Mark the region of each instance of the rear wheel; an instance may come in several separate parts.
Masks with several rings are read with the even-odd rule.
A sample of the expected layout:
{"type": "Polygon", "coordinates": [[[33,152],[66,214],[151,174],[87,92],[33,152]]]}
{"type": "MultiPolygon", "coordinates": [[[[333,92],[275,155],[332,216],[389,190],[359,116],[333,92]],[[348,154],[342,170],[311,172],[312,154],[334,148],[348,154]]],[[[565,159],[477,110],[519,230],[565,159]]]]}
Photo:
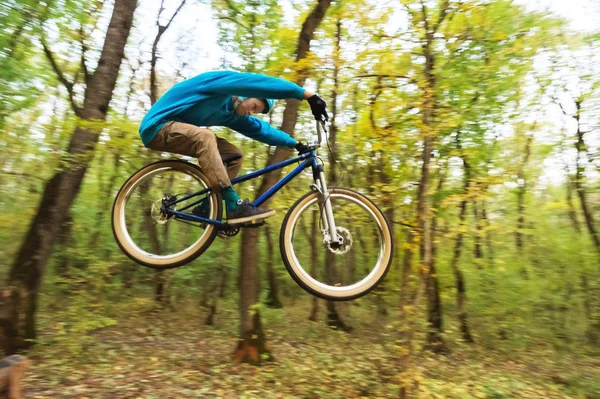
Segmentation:
{"type": "Polygon", "coordinates": [[[288,212],[284,219],[280,235],[280,249],[285,266],[290,274],[299,285],[313,295],[330,300],[350,300],[364,295],[377,286],[385,276],[390,267],[393,253],[393,241],[390,227],[384,215],[369,199],[354,191],[341,188],[335,188],[328,191],[338,235],[342,240],[340,245],[332,245],[328,239],[328,232],[322,228],[322,217],[321,194],[317,192],[308,193],[296,202],[288,212]]]}
{"type": "MultiPolygon", "coordinates": [[[[139,170],[126,181],[116,196],[112,212],[112,227],[116,241],[125,254],[142,265],[157,269],[173,268],[188,263],[203,253],[211,244],[216,237],[217,231],[214,225],[185,221],[169,215],[164,212],[163,204],[209,187],[208,180],[198,166],[184,161],[169,160],[156,162],[139,170]]],[[[221,197],[212,191],[202,196],[197,196],[173,205],[171,209],[188,213],[195,207],[194,203],[203,199],[206,209],[207,218],[221,220],[221,197]]]]}

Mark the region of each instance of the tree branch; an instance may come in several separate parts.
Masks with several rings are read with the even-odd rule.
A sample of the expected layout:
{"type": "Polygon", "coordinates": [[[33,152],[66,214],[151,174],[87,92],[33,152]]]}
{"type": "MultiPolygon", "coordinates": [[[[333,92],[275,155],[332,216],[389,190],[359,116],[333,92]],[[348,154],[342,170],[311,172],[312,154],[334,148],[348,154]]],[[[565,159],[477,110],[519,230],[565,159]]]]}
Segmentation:
{"type": "Polygon", "coordinates": [[[565,116],[573,117],[573,116],[568,114],[563,107],[561,102],[554,96],[552,96],[552,99],[554,103],[558,105],[565,116]]]}
{"type": "Polygon", "coordinates": [[[80,107],[75,103],[74,96],[73,88],[74,84],[66,78],[56,61],[54,55],[48,46],[47,46],[43,37],[40,38],[40,39],[44,52],[46,56],[57,76],[59,81],[64,85],[67,90],[69,97],[70,103],[76,115],[79,115],[80,111],[80,107]]]}
{"type": "Polygon", "coordinates": [[[84,81],[87,85],[90,75],[87,66],[85,58],[85,55],[88,49],[88,48],[85,43],[84,38],[84,32],[83,27],[84,26],[80,25],[79,30],[79,35],[81,47],[81,59],[80,61],[81,69],[83,73],[84,77],[84,81]]]}
{"type": "Polygon", "coordinates": [[[150,98],[152,106],[158,99],[156,79],[157,48],[160,40],[165,31],[167,30],[174,19],[179,12],[185,4],[186,0],[182,0],[179,6],[171,17],[166,25],[160,25],[160,17],[164,9],[164,0],[162,0],[159,11],[157,17],[156,24],[158,28],[158,32],[153,43],[151,55],[150,98]]]}
{"type": "Polygon", "coordinates": [[[422,22],[424,23],[426,35],[426,37],[429,33],[429,24],[427,16],[427,9],[423,0],[421,0],[420,3],[421,3],[422,13],[422,22]]]}
{"type": "Polygon", "coordinates": [[[230,10],[231,10],[235,13],[234,14],[244,15],[244,13],[243,13],[233,4],[231,0],[225,0],[226,3],[230,10]]]}
{"type": "MultiPolygon", "coordinates": [[[[388,78],[405,79],[410,83],[416,83],[415,79],[405,75],[385,74],[378,74],[372,73],[374,74],[367,74],[357,75],[349,79],[351,80],[359,78],[370,78],[375,77],[380,79],[381,78],[388,78]]],[[[397,86],[393,85],[386,85],[384,86],[380,86],[382,87],[393,88],[397,88],[397,86]]]]}
{"type": "Polygon", "coordinates": [[[157,16],[157,26],[161,27],[160,26],[160,17],[165,8],[164,7],[164,0],[161,0],[161,2],[157,16]]]}
{"type": "Polygon", "coordinates": [[[186,2],[186,0],[182,0],[182,1],[170,19],[164,29],[167,30],[174,19],[179,12],[185,4],[186,2]]]}
{"type": "Polygon", "coordinates": [[[227,16],[218,16],[218,19],[222,20],[226,20],[232,22],[237,25],[249,32],[252,32],[251,29],[240,21],[235,19],[235,18],[227,16]]]}
{"type": "Polygon", "coordinates": [[[444,2],[441,7],[439,15],[438,20],[433,27],[433,29],[432,33],[436,33],[439,28],[439,27],[449,12],[449,0],[444,0],[444,2]]]}
{"type": "Polygon", "coordinates": [[[398,78],[411,79],[411,78],[405,75],[385,74],[365,74],[361,75],[358,75],[353,78],[367,78],[371,77],[386,78],[398,78]]]}
{"type": "Polygon", "coordinates": [[[390,220],[389,221],[390,223],[399,225],[411,228],[412,229],[416,229],[417,227],[413,224],[408,223],[400,221],[390,220]]]}

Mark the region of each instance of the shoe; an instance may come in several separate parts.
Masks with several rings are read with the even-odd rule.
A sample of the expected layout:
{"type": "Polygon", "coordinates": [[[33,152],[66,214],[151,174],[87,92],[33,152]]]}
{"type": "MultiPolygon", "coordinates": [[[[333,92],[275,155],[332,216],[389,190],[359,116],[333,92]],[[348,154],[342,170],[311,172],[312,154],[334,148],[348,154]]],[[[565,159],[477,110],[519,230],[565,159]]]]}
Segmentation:
{"type": "Polygon", "coordinates": [[[196,216],[207,218],[210,218],[210,205],[209,198],[207,197],[202,200],[197,206],[192,209],[192,214],[196,216]]]}
{"type": "Polygon", "coordinates": [[[271,216],[275,214],[275,211],[263,208],[257,207],[251,204],[248,199],[238,200],[238,208],[234,210],[227,210],[227,224],[238,224],[252,221],[261,220],[271,216]]]}

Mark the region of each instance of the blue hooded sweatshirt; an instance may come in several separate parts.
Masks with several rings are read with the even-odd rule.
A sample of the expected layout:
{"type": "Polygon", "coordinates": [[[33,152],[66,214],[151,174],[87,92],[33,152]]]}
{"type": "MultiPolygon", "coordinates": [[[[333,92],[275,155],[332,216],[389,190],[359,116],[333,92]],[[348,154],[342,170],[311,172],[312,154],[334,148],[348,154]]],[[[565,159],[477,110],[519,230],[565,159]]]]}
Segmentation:
{"type": "Polygon", "coordinates": [[[294,147],[296,140],[286,133],[255,117],[237,115],[233,108],[232,96],[259,98],[286,99],[291,98],[303,100],[304,89],[293,83],[280,79],[258,74],[227,71],[216,71],[202,74],[176,84],[153,105],[144,118],[139,129],[142,140],[146,147],[151,142],[166,122],[175,121],[200,126],[225,126],[251,138],[270,145],[277,146],[294,147]]]}

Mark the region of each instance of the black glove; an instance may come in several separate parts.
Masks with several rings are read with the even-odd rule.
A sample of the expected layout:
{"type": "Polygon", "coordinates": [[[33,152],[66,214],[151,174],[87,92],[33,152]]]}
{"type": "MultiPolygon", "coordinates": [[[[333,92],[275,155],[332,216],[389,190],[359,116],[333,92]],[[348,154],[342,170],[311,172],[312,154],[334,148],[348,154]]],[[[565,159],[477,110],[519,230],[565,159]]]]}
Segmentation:
{"type": "Polygon", "coordinates": [[[310,151],[310,146],[309,148],[306,144],[299,142],[297,142],[295,146],[295,148],[298,152],[300,154],[305,153],[310,151]]]}
{"type": "Polygon", "coordinates": [[[328,121],[329,118],[326,109],[326,102],[316,94],[307,99],[307,100],[311,108],[312,113],[317,121],[328,121]]]}

